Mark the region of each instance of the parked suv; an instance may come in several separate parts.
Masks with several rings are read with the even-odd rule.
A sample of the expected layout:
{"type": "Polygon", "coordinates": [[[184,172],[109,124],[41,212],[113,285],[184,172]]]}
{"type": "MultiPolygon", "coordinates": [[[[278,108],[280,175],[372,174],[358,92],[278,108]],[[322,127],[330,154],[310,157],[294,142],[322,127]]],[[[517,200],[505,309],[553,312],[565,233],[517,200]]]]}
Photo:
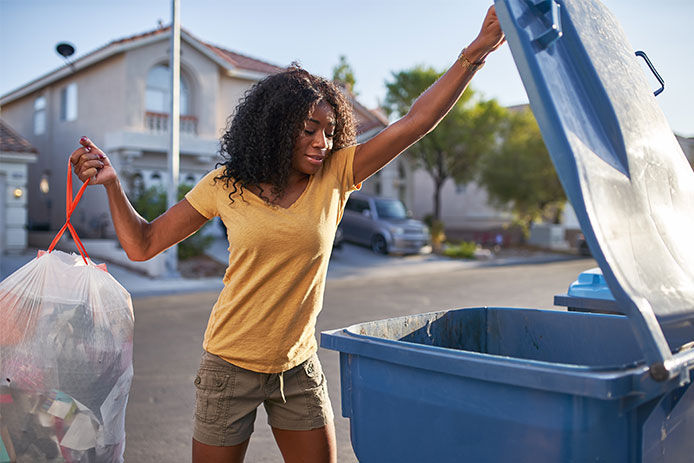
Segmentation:
{"type": "Polygon", "coordinates": [[[370,246],[373,251],[380,254],[397,253],[419,253],[430,241],[429,230],[423,222],[411,218],[403,203],[398,200],[374,196],[359,192],[355,192],[349,197],[341,224],[345,241],[347,241],[370,246]]]}

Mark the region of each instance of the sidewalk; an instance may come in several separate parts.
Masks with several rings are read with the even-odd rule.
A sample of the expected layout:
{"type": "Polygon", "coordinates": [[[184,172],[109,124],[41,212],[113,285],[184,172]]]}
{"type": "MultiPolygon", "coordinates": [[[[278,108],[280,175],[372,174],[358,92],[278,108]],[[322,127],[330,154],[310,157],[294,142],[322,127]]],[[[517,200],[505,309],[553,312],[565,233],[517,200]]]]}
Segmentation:
{"type": "MultiPolygon", "coordinates": [[[[382,256],[372,253],[369,249],[345,243],[342,249],[334,251],[329,266],[327,278],[333,280],[389,278],[401,275],[427,274],[486,266],[535,264],[580,258],[569,254],[546,252],[503,252],[491,259],[470,261],[448,258],[431,254],[407,256],[382,256]]],[[[131,294],[133,298],[147,297],[168,294],[208,291],[220,291],[223,287],[221,277],[214,277],[194,279],[178,277],[154,279],[112,263],[107,263],[108,270],[131,294]]],[[[5,254],[0,256],[0,281],[37,256],[37,249],[29,249],[22,254],[5,254]]],[[[217,240],[208,252],[210,256],[223,264],[227,263],[226,241],[217,240]]]]}
{"type": "Polygon", "coordinates": [[[455,259],[433,254],[427,254],[403,256],[387,256],[377,255],[367,248],[346,244],[342,250],[335,250],[331,259],[328,272],[328,279],[390,278],[396,276],[437,273],[469,268],[530,264],[538,264],[559,261],[576,259],[581,257],[570,254],[539,251],[532,251],[504,250],[498,254],[488,259],[471,260],[455,259]]]}
{"type": "MultiPolygon", "coordinates": [[[[203,278],[197,279],[175,278],[161,278],[155,279],[115,264],[106,262],[108,272],[124,287],[128,290],[133,298],[146,297],[168,294],[197,292],[202,291],[219,291],[223,287],[221,278],[203,278]]],[[[36,257],[37,249],[29,249],[21,254],[4,254],[0,256],[0,281],[4,280],[9,275],[36,257]]]]}

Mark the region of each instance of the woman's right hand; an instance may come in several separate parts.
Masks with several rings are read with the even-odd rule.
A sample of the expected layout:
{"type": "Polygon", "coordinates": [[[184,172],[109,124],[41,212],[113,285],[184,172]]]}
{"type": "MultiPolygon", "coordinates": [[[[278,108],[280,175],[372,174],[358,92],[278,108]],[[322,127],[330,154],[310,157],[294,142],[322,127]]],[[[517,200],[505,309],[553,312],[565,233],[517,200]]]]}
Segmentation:
{"type": "Polygon", "coordinates": [[[505,41],[505,36],[500,26],[494,4],[488,10],[483,22],[480,32],[473,42],[467,48],[466,57],[472,62],[483,61],[487,55],[500,47],[505,41]]]}
{"type": "Polygon", "coordinates": [[[92,184],[102,184],[106,186],[117,181],[117,175],[108,158],[91,140],[86,137],[82,137],[79,141],[81,147],[76,150],[71,154],[70,159],[75,173],[82,182],[86,182],[88,178],[92,184]]]}

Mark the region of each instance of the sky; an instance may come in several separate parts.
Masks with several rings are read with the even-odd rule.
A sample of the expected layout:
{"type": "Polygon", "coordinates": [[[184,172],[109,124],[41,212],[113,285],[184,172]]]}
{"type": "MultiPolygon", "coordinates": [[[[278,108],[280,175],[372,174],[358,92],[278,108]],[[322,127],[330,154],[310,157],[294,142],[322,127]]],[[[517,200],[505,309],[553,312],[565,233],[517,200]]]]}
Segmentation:
{"type": "MultiPolygon", "coordinates": [[[[281,66],[297,61],[310,72],[330,78],[340,55],[345,55],[355,74],[359,100],[368,107],[374,107],[386,97],[385,83],[395,72],[426,64],[442,71],[453,63],[461,49],[475,38],[491,0],[362,0],[322,2],[303,0],[180,0],[182,26],[201,40],[281,66]]],[[[64,65],[62,57],[55,52],[56,43],[66,41],[74,44],[78,58],[114,40],[155,29],[159,20],[166,24],[171,22],[171,0],[0,0],[0,96],[64,65]]],[[[619,21],[634,50],[645,50],[665,81],[665,90],[657,99],[673,130],[680,135],[694,136],[694,93],[691,88],[694,65],[691,33],[694,4],[693,0],[602,0],[619,21]]],[[[470,83],[485,98],[494,98],[503,105],[527,103],[527,97],[508,47],[504,46],[487,59],[485,66],[470,83]]],[[[659,86],[651,78],[654,90],[659,86]]]]}

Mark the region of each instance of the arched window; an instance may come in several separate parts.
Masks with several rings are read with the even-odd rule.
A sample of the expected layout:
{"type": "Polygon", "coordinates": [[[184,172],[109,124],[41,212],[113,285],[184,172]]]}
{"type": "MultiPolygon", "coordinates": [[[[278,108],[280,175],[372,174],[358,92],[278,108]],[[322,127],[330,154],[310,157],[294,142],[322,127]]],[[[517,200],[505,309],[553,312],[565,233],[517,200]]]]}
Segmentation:
{"type": "MultiPolygon", "coordinates": [[[[169,100],[171,86],[170,77],[170,71],[168,65],[157,65],[152,68],[148,74],[146,83],[145,106],[147,112],[161,113],[165,114],[169,112],[170,101],[169,100]]],[[[181,75],[180,84],[180,115],[190,115],[190,92],[188,83],[183,75],[181,75]]]]}

